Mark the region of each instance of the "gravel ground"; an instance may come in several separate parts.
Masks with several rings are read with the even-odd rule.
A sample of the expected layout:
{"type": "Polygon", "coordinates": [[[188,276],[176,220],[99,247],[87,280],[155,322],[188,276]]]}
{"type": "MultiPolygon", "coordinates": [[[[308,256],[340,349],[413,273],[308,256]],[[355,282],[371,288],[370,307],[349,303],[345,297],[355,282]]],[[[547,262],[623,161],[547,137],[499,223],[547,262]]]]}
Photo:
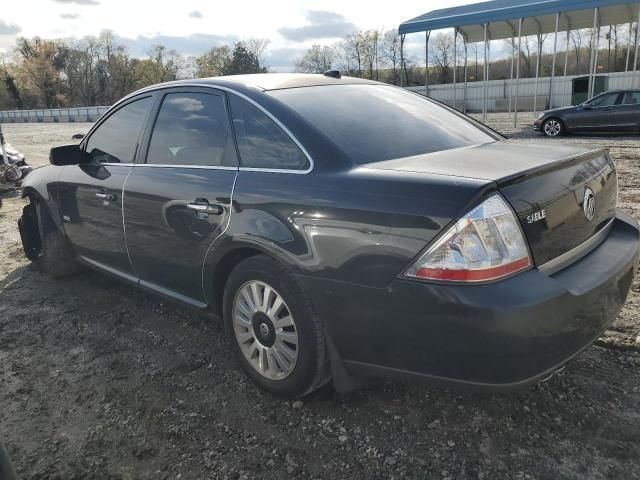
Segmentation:
{"type": "MultiPolygon", "coordinates": [[[[15,222],[23,201],[5,193],[0,218],[0,434],[22,479],[68,479],[339,478],[527,479],[640,478],[640,284],[636,281],[624,311],[600,340],[571,363],[565,371],[545,383],[515,393],[495,395],[449,391],[432,385],[377,381],[346,399],[339,399],[328,386],[299,402],[283,402],[259,391],[241,374],[221,336],[221,325],[92,272],[54,282],[32,269],[22,255],[15,222]]],[[[619,167],[621,207],[640,219],[640,137],[577,137],[545,140],[529,131],[530,116],[522,116],[523,124],[515,130],[505,115],[490,115],[488,124],[518,140],[609,145],[619,167]]],[[[69,141],[71,134],[87,130],[88,124],[28,124],[4,126],[6,138],[26,153],[32,165],[46,164],[49,147],[69,141]]]]}

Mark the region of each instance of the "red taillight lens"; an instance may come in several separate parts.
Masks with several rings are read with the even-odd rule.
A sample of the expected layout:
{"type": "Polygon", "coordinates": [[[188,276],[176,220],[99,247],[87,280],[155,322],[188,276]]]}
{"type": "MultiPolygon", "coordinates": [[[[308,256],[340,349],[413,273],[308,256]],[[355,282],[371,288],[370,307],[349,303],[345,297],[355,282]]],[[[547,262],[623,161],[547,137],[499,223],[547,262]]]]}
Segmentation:
{"type": "Polygon", "coordinates": [[[406,276],[424,279],[457,282],[480,282],[496,280],[530,268],[532,263],[526,243],[517,219],[502,197],[495,194],[463,217],[452,227],[405,272],[406,276]]]}

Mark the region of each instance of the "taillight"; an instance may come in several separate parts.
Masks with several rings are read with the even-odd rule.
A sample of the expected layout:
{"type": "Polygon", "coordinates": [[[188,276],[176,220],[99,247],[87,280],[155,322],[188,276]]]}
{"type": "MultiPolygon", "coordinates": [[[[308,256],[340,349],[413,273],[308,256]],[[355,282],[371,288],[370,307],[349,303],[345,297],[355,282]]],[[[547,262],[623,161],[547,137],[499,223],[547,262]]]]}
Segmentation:
{"type": "Polygon", "coordinates": [[[423,279],[457,282],[482,282],[496,280],[530,268],[532,264],[528,248],[518,221],[513,212],[500,195],[495,194],[465,215],[432,246],[405,272],[405,276],[423,279]]]}

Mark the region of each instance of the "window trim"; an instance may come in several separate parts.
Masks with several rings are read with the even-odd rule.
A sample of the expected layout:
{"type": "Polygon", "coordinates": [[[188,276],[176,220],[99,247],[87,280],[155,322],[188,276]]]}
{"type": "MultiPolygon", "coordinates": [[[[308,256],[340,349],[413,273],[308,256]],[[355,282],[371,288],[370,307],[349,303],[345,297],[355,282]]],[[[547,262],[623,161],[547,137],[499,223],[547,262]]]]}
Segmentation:
{"type": "MultiPolygon", "coordinates": [[[[149,94],[153,95],[166,89],[195,88],[204,88],[226,92],[237,96],[252,104],[263,112],[281,128],[293,141],[302,151],[308,159],[309,165],[307,169],[270,169],[251,167],[204,166],[174,165],[164,165],[141,163],[135,163],[136,167],[146,166],[166,168],[171,167],[226,170],[231,169],[241,171],[293,174],[307,174],[312,172],[315,167],[315,163],[312,157],[304,146],[297,138],[282,122],[263,106],[249,97],[229,87],[215,84],[194,82],[186,82],[172,85],[151,86],[131,95],[136,95],[149,94]]],[[[237,140],[233,131],[234,139],[237,145],[237,140]]],[[[155,113],[155,105],[151,108],[155,113]]],[[[123,101],[127,100],[130,97],[125,97],[123,101]]],[[[229,117],[230,122],[233,120],[229,117]]],[[[149,122],[147,119],[147,127],[149,122]]]]}
{"type": "Polygon", "coordinates": [[[158,92],[156,103],[152,106],[152,112],[148,119],[140,151],[145,160],[136,163],[136,167],[145,166],[155,168],[178,168],[197,169],[238,170],[240,161],[237,149],[237,144],[232,124],[226,97],[223,92],[203,92],[196,89],[191,85],[176,85],[166,87],[168,91],[162,92],[158,92]],[[178,94],[180,93],[189,94],[197,93],[217,96],[221,98],[228,123],[228,130],[232,138],[234,144],[236,155],[236,166],[228,166],[181,164],[169,164],[147,163],[148,157],[149,149],[157,121],[163,104],[166,97],[171,94],[178,94]]]}
{"type": "Polygon", "coordinates": [[[151,113],[155,110],[155,91],[146,91],[125,98],[111,107],[95,123],[79,144],[82,151],[86,153],[86,148],[89,141],[98,129],[110,118],[121,109],[135,102],[147,98],[151,99],[151,103],[147,111],[137,138],[136,149],[133,158],[133,162],[120,163],[110,162],[99,163],[103,166],[132,166],[138,164],[138,160],[151,113]]]}

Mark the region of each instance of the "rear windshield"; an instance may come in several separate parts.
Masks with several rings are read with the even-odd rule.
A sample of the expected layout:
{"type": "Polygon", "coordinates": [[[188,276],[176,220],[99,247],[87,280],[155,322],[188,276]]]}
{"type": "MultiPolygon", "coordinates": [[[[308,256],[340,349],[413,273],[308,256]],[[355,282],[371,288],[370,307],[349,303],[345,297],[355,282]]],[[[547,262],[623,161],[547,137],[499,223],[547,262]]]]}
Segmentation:
{"type": "Polygon", "coordinates": [[[357,163],[364,164],[482,144],[496,141],[499,137],[478,126],[472,121],[460,116],[425,98],[401,89],[382,85],[332,85],[276,90],[269,93],[297,112],[320,130],[357,163]]]}

